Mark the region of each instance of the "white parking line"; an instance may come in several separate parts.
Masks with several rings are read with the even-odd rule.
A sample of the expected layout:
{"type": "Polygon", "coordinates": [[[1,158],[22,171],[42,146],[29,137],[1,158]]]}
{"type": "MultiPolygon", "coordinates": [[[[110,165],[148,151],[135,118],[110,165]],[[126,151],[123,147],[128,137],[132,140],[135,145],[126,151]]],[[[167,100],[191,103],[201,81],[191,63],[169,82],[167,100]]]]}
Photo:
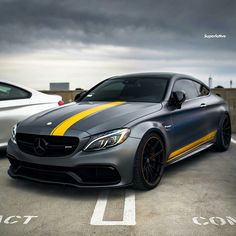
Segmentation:
{"type": "Polygon", "coordinates": [[[135,217],[135,195],[133,190],[126,190],[125,195],[125,199],[123,216],[123,220],[121,221],[103,221],[103,219],[105,212],[107,203],[108,195],[109,191],[102,191],[98,198],[90,223],[92,225],[134,225],[136,224],[135,217]]]}
{"type": "Polygon", "coordinates": [[[235,144],[236,144],[236,139],[235,141],[232,137],[231,140],[231,142],[235,144]]]}

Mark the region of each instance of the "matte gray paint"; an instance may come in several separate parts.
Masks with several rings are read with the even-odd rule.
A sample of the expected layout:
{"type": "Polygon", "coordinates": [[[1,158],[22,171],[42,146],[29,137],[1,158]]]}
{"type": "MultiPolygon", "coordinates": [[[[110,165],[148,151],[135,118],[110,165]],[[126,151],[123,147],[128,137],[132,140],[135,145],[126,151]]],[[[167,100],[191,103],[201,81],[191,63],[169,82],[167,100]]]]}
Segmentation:
{"type": "MultiPolygon", "coordinates": [[[[20,160],[44,165],[63,166],[73,166],[81,164],[110,164],[116,167],[121,176],[122,180],[119,184],[113,186],[113,187],[131,184],[132,180],[133,165],[136,151],[142,137],[148,132],[154,131],[159,133],[162,137],[165,143],[167,157],[172,152],[202,137],[212,131],[218,129],[219,121],[223,113],[228,112],[228,109],[222,98],[212,94],[194,99],[184,102],[181,109],[176,109],[169,106],[168,101],[175,81],[180,78],[189,78],[194,80],[194,78],[178,74],[148,73],[150,74],[138,74],[140,76],[147,76],[164,75],[169,77],[169,85],[163,102],[159,104],[151,103],[128,103],[101,111],[88,117],[74,125],[66,133],[67,136],[78,136],[81,140],[85,140],[84,143],[89,139],[90,134],[102,133],[113,129],[126,127],[131,129],[130,136],[125,142],[118,146],[101,151],[91,152],[87,153],[82,151],[73,153],[73,155],[59,158],[36,157],[23,153],[10,140],[8,148],[8,153],[20,160]],[[202,102],[208,106],[201,108],[202,102]]],[[[48,135],[56,125],[72,115],[94,106],[98,105],[98,103],[86,103],[82,102],[77,104],[73,104],[34,116],[26,120],[20,124],[17,132],[21,132],[48,135]],[[49,121],[53,121],[53,127],[48,127],[44,125],[49,121]]],[[[128,77],[137,76],[137,74],[127,76],[128,77]]],[[[184,158],[181,155],[179,159],[184,158]]]]}

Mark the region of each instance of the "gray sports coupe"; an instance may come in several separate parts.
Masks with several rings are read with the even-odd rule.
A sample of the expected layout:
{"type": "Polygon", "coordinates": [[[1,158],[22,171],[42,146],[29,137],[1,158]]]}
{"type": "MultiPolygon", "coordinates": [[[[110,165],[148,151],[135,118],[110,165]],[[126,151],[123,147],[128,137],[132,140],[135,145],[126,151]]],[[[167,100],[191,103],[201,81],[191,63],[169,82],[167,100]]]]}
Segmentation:
{"type": "Polygon", "coordinates": [[[11,139],[8,145],[7,154],[11,165],[8,172],[12,178],[21,178],[48,183],[53,183],[83,187],[118,187],[132,185],[136,188],[146,190],[154,188],[160,181],[166,166],[190,156],[211,146],[220,151],[226,151],[230,145],[231,135],[231,125],[228,109],[222,98],[212,93],[204,83],[190,76],[172,73],[140,73],[113,77],[103,81],[79,97],[75,102],[64,106],[39,113],[19,123],[13,128],[11,139]]]}

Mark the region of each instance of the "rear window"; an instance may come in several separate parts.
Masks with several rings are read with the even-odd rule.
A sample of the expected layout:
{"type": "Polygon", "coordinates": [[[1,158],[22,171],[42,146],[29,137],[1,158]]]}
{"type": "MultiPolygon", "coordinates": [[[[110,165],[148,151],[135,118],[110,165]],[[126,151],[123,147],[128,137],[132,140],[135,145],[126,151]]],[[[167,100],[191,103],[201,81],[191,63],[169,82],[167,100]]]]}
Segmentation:
{"type": "Polygon", "coordinates": [[[6,100],[21,99],[29,98],[31,95],[32,94],[25,90],[12,85],[7,84],[3,83],[0,83],[0,101],[6,100]]]}

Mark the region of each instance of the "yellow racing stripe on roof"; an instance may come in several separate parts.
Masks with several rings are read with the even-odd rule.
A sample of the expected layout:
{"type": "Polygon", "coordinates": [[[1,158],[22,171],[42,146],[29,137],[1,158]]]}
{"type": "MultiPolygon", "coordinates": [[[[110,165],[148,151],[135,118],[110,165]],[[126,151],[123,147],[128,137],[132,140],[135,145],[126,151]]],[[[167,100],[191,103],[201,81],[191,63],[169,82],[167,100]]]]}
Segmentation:
{"type": "Polygon", "coordinates": [[[217,131],[215,130],[213,131],[201,138],[181,148],[171,153],[168,158],[168,162],[182,155],[183,155],[192,150],[195,148],[199,147],[199,146],[212,140],[213,140],[216,135],[217,131]]]}
{"type": "Polygon", "coordinates": [[[88,116],[103,110],[119,105],[123,104],[126,102],[118,101],[116,102],[112,102],[97,106],[86,110],[74,115],[60,123],[57,127],[54,128],[50,134],[50,135],[57,136],[63,136],[69,128],[79,121],[87,117],[88,116]]]}

